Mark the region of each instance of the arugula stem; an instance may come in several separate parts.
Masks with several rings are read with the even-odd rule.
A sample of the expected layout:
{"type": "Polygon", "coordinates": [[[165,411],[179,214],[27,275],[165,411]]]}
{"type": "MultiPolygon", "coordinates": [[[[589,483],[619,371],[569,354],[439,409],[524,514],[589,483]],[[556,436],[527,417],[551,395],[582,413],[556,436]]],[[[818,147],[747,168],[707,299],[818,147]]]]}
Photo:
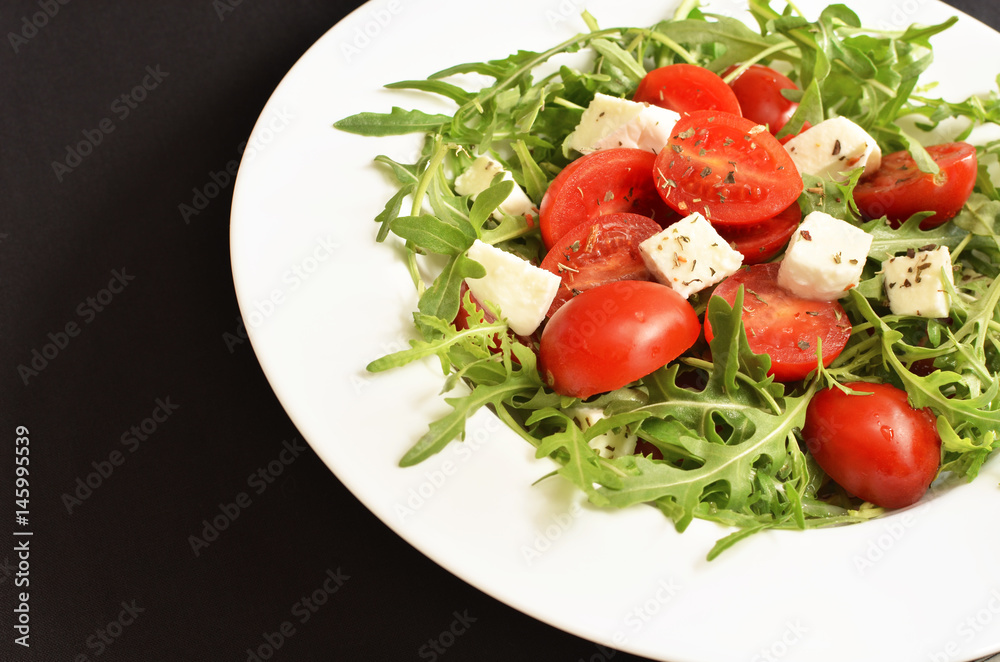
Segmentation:
{"type": "Polygon", "coordinates": [[[879,348],[881,341],[878,335],[874,335],[851,347],[847,352],[840,355],[826,370],[831,376],[835,374],[853,378],[855,368],[864,366],[880,353],[879,348]]]}
{"type": "Polygon", "coordinates": [[[692,56],[690,52],[685,49],[679,44],[670,38],[655,31],[649,30],[645,30],[651,40],[657,41],[671,49],[689,64],[698,64],[697,59],[692,56]]]}
{"type": "Polygon", "coordinates": [[[792,40],[787,40],[763,50],[751,58],[747,60],[729,74],[723,78],[724,82],[728,84],[741,75],[754,64],[767,58],[774,53],[793,48],[798,46],[792,40]]]}
{"type": "Polygon", "coordinates": [[[684,0],[676,10],[673,16],[672,20],[677,21],[687,19],[689,15],[699,4],[699,0],[684,0]]]}
{"type": "Polygon", "coordinates": [[[535,448],[540,445],[540,441],[533,436],[511,415],[506,406],[501,403],[499,406],[494,407],[495,414],[512,429],[516,433],[535,448]]]}
{"type": "Polygon", "coordinates": [[[786,3],[795,13],[804,18],[805,16],[801,9],[791,0],[786,0],[786,3]]]}
{"type": "Polygon", "coordinates": [[[972,239],[972,234],[970,233],[965,236],[956,247],[956,248],[951,251],[951,257],[954,264],[958,257],[961,253],[966,247],[972,239]]]}
{"type": "MultiPolygon", "coordinates": [[[[436,134],[433,139],[436,144],[434,152],[419,180],[412,195],[411,215],[418,216],[422,213],[424,200],[428,189],[449,150],[450,146],[443,143],[441,134],[436,134]]],[[[426,289],[426,285],[420,275],[416,259],[416,252],[408,243],[406,259],[408,271],[419,295],[423,294],[426,289]]]]}
{"type": "Polygon", "coordinates": [[[867,331],[873,328],[873,324],[866,322],[864,323],[853,326],[851,333],[851,335],[855,335],[861,332],[867,331]]]}

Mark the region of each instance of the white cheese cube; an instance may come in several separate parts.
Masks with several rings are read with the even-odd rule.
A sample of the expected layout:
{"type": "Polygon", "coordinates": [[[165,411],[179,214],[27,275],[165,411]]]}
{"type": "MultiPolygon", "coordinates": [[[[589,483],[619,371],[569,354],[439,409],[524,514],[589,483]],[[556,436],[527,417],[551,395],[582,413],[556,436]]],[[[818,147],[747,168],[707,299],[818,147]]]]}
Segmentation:
{"type": "Polygon", "coordinates": [[[846,296],[847,292],[858,285],[872,242],[872,236],[855,226],[823,212],[809,213],[792,236],[778,271],[778,285],[805,299],[830,301],[846,296]]]}
{"type": "Polygon", "coordinates": [[[597,150],[623,147],[636,148],[657,153],[665,146],[675,123],[681,118],[676,112],[645,103],[641,103],[597,93],[582,115],[580,122],[563,144],[566,148],[586,154],[597,150]]]}
{"type": "Polygon", "coordinates": [[[544,318],[561,284],[561,277],[535,266],[515,255],[476,240],[468,252],[468,257],[483,265],[487,275],[482,278],[466,278],[465,282],[477,300],[495,305],[507,321],[510,328],[515,334],[527,336],[534,332],[544,318]]]}
{"type": "MultiPolygon", "coordinates": [[[[625,428],[619,428],[596,436],[588,442],[590,447],[596,451],[601,457],[612,459],[634,454],[637,443],[637,435],[629,434],[625,428]]],[[[584,432],[605,417],[602,409],[590,407],[576,407],[570,411],[584,432]]]]}
{"type": "Polygon", "coordinates": [[[694,213],[674,223],[664,230],[640,243],[639,250],[650,273],[661,283],[671,287],[685,298],[717,283],[736,272],[743,263],[744,256],[729,245],[700,213],[694,213]]]}
{"type": "MultiPolygon", "coordinates": [[[[505,170],[501,164],[488,156],[484,155],[478,157],[471,166],[455,179],[455,190],[457,194],[471,196],[474,201],[480,192],[489,188],[496,174],[503,173],[503,180],[513,181],[511,173],[505,170]]],[[[499,205],[498,210],[493,212],[494,219],[501,219],[504,213],[514,216],[519,216],[533,211],[534,204],[515,181],[513,190],[507,198],[499,205]]]]}
{"type": "Polygon", "coordinates": [[[680,117],[677,113],[671,110],[652,105],[645,105],[637,116],[594,144],[592,151],[625,147],[639,149],[657,154],[666,146],[674,126],[680,117]]]}
{"type": "Polygon", "coordinates": [[[951,302],[943,279],[954,285],[954,278],[949,248],[942,246],[932,250],[923,250],[891,258],[883,262],[884,283],[891,311],[895,315],[912,315],[931,318],[947,317],[950,312],[951,302]]]}
{"type": "Polygon", "coordinates": [[[837,117],[825,120],[794,137],[784,145],[801,174],[810,174],[818,177],[843,181],[847,180],[847,172],[863,165],[865,175],[871,174],[879,168],[881,163],[881,151],[876,142],[864,129],[845,117],[837,117]]]}

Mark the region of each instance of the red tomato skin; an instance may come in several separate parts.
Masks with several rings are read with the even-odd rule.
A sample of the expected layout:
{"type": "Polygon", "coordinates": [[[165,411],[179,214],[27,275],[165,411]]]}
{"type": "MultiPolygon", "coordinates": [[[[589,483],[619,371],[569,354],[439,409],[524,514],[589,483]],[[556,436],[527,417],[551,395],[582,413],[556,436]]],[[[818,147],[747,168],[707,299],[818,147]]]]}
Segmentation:
{"type": "Polygon", "coordinates": [[[854,192],[855,201],[865,217],[871,219],[886,216],[893,227],[897,227],[915,213],[923,211],[936,211],[934,215],[922,220],[920,227],[926,230],[942,225],[958,213],[970,195],[976,182],[978,163],[975,147],[967,143],[958,142],[931,146],[926,149],[941,169],[937,175],[920,172],[908,151],[896,152],[883,157],[879,170],[856,186],[854,192]]]}
{"type": "Polygon", "coordinates": [[[633,101],[648,103],[672,110],[681,114],[704,110],[721,111],[737,115],[741,114],[740,104],[734,91],[714,72],[696,65],[683,63],[669,65],[652,70],[641,80],[633,96],[633,101]]]}
{"type": "Polygon", "coordinates": [[[667,146],[656,157],[653,173],[656,181],[656,190],[670,207],[684,215],[699,212],[714,225],[751,225],[775,216],[796,201],[803,189],[802,179],[790,156],[777,140],[761,126],[748,119],[721,112],[700,111],[681,118],[674,127],[667,146]]]}
{"type": "Polygon", "coordinates": [[[651,152],[629,148],[617,148],[597,151],[574,160],[559,173],[547,189],[540,204],[539,221],[543,242],[549,250],[565,233],[584,222],[605,214],[620,213],[634,213],[652,218],[661,224],[677,218],[655,190],[655,183],[651,175],[656,156],[651,152]]]}
{"type": "Polygon", "coordinates": [[[717,226],[717,230],[724,239],[734,245],[738,251],[744,255],[744,265],[751,265],[765,262],[775,256],[785,247],[801,221],[802,213],[799,204],[795,202],[776,216],[751,227],[731,226],[717,226]]]}
{"type": "Polygon", "coordinates": [[[860,383],[845,384],[849,389],[874,394],[869,396],[848,395],[836,388],[823,389],[815,394],[808,407],[802,435],[808,449],[817,462],[832,479],[853,495],[887,509],[903,508],[920,500],[938,473],[941,454],[941,441],[937,431],[935,418],[929,409],[913,409],[908,402],[906,392],[888,384],[860,383]]]}
{"type": "MultiPolygon", "coordinates": [[[[772,68],[755,63],[729,83],[739,103],[743,116],[759,124],[767,125],[771,134],[776,134],[781,130],[797,109],[799,104],[789,100],[782,95],[781,89],[799,90],[798,86],[788,78],[772,68]]],[[[739,66],[735,64],[724,73],[724,77],[739,66]]]]}
{"type": "MultiPolygon", "coordinates": [[[[769,355],[773,361],[769,372],[778,382],[800,381],[816,368],[816,337],[822,338],[823,363],[826,367],[840,354],[851,335],[852,326],[842,307],[835,301],[814,301],[803,299],[777,286],[778,263],[767,263],[744,267],[718,285],[713,293],[733,305],[740,286],[744,285],[743,320],[750,349],[756,353],[769,355]]],[[[705,322],[705,338],[710,342],[714,336],[707,316],[705,322]]]]}
{"type": "Polygon", "coordinates": [[[584,292],[567,302],[546,324],[540,340],[539,367],[544,380],[554,391],[562,395],[584,398],[625,386],[665,365],[691,347],[700,335],[700,323],[694,310],[687,300],[667,286],[647,281],[616,281],[584,292]]]}
{"type": "Polygon", "coordinates": [[[652,280],[638,247],[641,242],[661,231],[661,227],[650,218],[636,214],[620,213],[603,215],[580,224],[561,237],[549,251],[539,266],[561,277],[562,283],[546,315],[551,317],[563,304],[578,293],[606,283],[621,280],[652,280]]]}

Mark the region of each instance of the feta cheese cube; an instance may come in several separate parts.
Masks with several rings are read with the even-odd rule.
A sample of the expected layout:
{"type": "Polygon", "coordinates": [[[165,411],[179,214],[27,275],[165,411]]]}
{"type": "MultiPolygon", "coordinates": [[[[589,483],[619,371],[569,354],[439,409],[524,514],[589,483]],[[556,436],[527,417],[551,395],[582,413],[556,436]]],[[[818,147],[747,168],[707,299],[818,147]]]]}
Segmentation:
{"type": "Polygon", "coordinates": [[[912,315],[931,318],[940,318],[949,316],[951,302],[943,278],[953,285],[954,277],[949,249],[945,245],[932,250],[923,250],[893,257],[883,262],[884,283],[891,311],[895,315],[912,315]]]}
{"type": "Polygon", "coordinates": [[[639,149],[657,154],[666,146],[673,128],[680,117],[676,112],[653,105],[646,105],[645,106],[637,116],[594,144],[592,151],[625,147],[639,149]]]}
{"type": "Polygon", "coordinates": [[[545,316],[561,284],[561,278],[555,274],[535,266],[515,255],[476,240],[468,252],[468,257],[483,265],[487,275],[482,278],[465,278],[466,283],[473,295],[480,301],[490,303],[497,306],[513,332],[519,335],[529,335],[535,331],[545,316]]]}
{"type": "Polygon", "coordinates": [[[674,223],[664,230],[640,243],[639,251],[650,273],[661,283],[669,286],[686,298],[719,282],[736,272],[743,263],[744,256],[729,245],[700,213],[694,213],[674,223]]]}
{"type": "MultiPolygon", "coordinates": [[[[625,428],[617,429],[596,436],[587,443],[602,457],[612,459],[634,454],[637,442],[637,435],[629,434],[625,428]]],[[[576,407],[570,411],[584,432],[605,417],[602,409],[591,407],[576,407]]]]}
{"type": "Polygon", "coordinates": [[[792,236],[778,271],[778,285],[805,299],[831,301],[845,296],[849,290],[858,285],[872,242],[873,237],[856,226],[819,211],[808,214],[792,236]]]}
{"type": "MultiPolygon", "coordinates": [[[[479,193],[489,188],[495,176],[503,172],[503,180],[514,181],[511,173],[505,170],[501,164],[488,156],[484,155],[478,157],[471,166],[455,179],[455,191],[460,195],[470,195],[474,201],[479,193]]],[[[514,216],[519,216],[533,211],[534,204],[515,181],[513,190],[507,198],[499,205],[498,210],[493,212],[494,219],[501,219],[504,213],[514,216]]]]}
{"type": "Polygon", "coordinates": [[[825,120],[794,137],[784,145],[800,173],[842,181],[846,180],[848,171],[863,166],[865,175],[871,174],[879,168],[881,163],[881,151],[876,142],[864,129],[845,117],[837,117],[825,120]]]}
{"type": "Polygon", "coordinates": [[[675,124],[681,117],[676,112],[645,103],[636,102],[598,93],[582,115],[580,122],[564,143],[565,148],[586,154],[597,150],[623,147],[636,148],[657,153],[666,145],[675,124]]]}

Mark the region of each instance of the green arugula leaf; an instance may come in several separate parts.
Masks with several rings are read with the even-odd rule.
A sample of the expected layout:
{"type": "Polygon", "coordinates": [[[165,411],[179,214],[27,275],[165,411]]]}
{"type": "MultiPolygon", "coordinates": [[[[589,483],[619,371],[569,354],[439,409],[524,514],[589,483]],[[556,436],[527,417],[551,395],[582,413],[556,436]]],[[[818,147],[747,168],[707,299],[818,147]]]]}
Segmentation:
{"type": "Polygon", "coordinates": [[[928,214],[916,214],[898,228],[893,229],[885,218],[876,219],[862,225],[861,228],[873,236],[873,240],[868,257],[881,262],[911,249],[915,250],[930,245],[942,245],[953,249],[965,240],[967,233],[952,223],[945,224],[933,229],[920,230],[920,223],[928,214]]]}
{"type": "Polygon", "coordinates": [[[377,215],[374,220],[380,225],[376,238],[376,242],[383,242],[388,235],[392,223],[397,219],[401,209],[404,198],[412,193],[416,184],[410,183],[402,186],[386,203],[384,210],[377,215]]]}
{"type": "Polygon", "coordinates": [[[632,55],[613,42],[603,39],[595,39],[591,42],[591,46],[610,63],[618,67],[637,84],[647,74],[641,63],[636,60],[632,55]]]}
{"type": "MultiPolygon", "coordinates": [[[[432,341],[424,341],[414,340],[410,342],[411,347],[379,358],[368,364],[366,370],[375,373],[402,366],[417,360],[436,355],[451,348],[455,345],[468,342],[472,339],[478,340],[480,345],[487,346],[492,343],[495,334],[507,331],[507,325],[501,321],[490,324],[478,325],[468,329],[460,330],[450,327],[438,338],[432,341]]],[[[428,317],[416,312],[416,316],[428,317]]]]}
{"type": "Polygon", "coordinates": [[[417,90],[429,92],[443,96],[461,104],[467,103],[473,95],[459,87],[455,85],[436,80],[408,80],[384,85],[388,89],[404,89],[417,90]]]}
{"type": "Polygon", "coordinates": [[[420,216],[404,216],[396,218],[390,225],[393,232],[423,250],[432,253],[455,256],[465,252],[471,247],[477,237],[475,230],[470,224],[445,221],[434,216],[422,215],[420,216]]]}
{"type": "Polygon", "coordinates": [[[439,452],[452,440],[464,438],[466,419],[484,406],[490,404],[501,408],[505,401],[537,389],[540,386],[536,376],[518,372],[501,384],[475,386],[469,396],[446,398],[446,402],[453,407],[453,411],[440,420],[431,423],[428,430],[400,460],[400,467],[412,466],[439,452]]]}
{"type": "Polygon", "coordinates": [[[721,16],[713,16],[713,21],[689,19],[660,23],[657,32],[677,44],[698,45],[718,45],[722,47],[722,55],[707,58],[706,67],[717,73],[734,64],[753,59],[762,51],[770,49],[784,40],[779,36],[763,36],[751,30],[743,23],[736,18],[721,16]]]}
{"type": "Polygon", "coordinates": [[[452,120],[449,116],[439,114],[431,115],[418,110],[406,110],[394,106],[389,114],[366,112],[359,113],[335,122],[333,126],[343,131],[364,136],[387,136],[429,132],[437,130],[452,120]]]}
{"type": "Polygon", "coordinates": [[[515,184],[509,180],[501,180],[480,193],[476,198],[469,215],[470,225],[477,230],[481,229],[490,216],[507,198],[513,190],[515,184]]]}
{"type": "Polygon", "coordinates": [[[457,254],[452,257],[430,287],[424,293],[420,298],[418,304],[418,309],[421,313],[439,318],[443,320],[453,320],[458,312],[460,304],[459,294],[462,281],[466,278],[482,278],[487,274],[482,265],[470,259],[463,254],[457,254]]]}
{"type": "Polygon", "coordinates": [[[531,200],[540,202],[548,185],[548,179],[545,175],[532,156],[526,144],[523,140],[518,140],[513,143],[513,148],[519,160],[524,177],[526,193],[531,200]]]}
{"type": "Polygon", "coordinates": [[[381,163],[390,167],[398,183],[402,185],[415,184],[419,181],[421,169],[427,164],[420,162],[408,165],[399,163],[387,156],[383,155],[379,155],[374,159],[376,163],[381,163]]]}
{"type": "Polygon", "coordinates": [[[536,450],[536,458],[564,453],[566,458],[556,473],[570,481],[574,485],[585,492],[595,505],[602,506],[610,505],[610,501],[596,488],[595,484],[619,485],[618,476],[606,465],[589,445],[583,433],[573,420],[558,410],[549,409],[536,411],[528,420],[528,426],[547,418],[554,418],[564,421],[563,430],[544,437],[536,450]]]}
{"type": "Polygon", "coordinates": [[[997,226],[1000,219],[1000,201],[991,199],[985,195],[973,192],[970,196],[960,212],[952,220],[954,225],[970,233],[981,236],[988,237],[993,241],[997,251],[1000,251],[1000,227],[997,226]]]}
{"type": "Polygon", "coordinates": [[[802,175],[804,189],[799,198],[799,202],[803,216],[816,211],[824,212],[839,219],[854,223],[859,222],[861,218],[852,193],[863,172],[862,167],[852,171],[847,182],[839,182],[829,179],[816,177],[807,173],[802,175]]]}

